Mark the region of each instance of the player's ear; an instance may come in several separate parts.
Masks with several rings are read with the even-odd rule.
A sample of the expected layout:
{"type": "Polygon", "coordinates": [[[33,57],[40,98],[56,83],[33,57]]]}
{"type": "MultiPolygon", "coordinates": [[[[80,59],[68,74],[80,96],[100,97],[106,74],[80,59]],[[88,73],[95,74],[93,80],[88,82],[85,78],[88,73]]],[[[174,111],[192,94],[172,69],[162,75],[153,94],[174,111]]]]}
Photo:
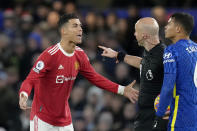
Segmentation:
{"type": "Polygon", "coordinates": [[[181,32],[182,27],[179,25],[177,25],[176,28],[176,32],[179,33],[181,32]]]}
{"type": "Polygon", "coordinates": [[[60,31],[62,35],[66,35],[67,34],[66,27],[62,27],[60,30],[60,31]]]}

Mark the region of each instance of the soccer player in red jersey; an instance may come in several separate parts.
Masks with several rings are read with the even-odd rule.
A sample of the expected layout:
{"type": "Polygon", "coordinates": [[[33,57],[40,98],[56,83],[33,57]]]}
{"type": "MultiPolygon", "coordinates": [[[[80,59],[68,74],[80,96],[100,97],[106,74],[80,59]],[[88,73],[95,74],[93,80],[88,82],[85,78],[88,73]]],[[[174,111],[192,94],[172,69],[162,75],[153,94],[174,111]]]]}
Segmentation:
{"type": "Polygon", "coordinates": [[[82,39],[82,33],[81,22],[75,14],[68,14],[62,16],[59,21],[59,27],[61,34],[61,41],[55,45],[48,48],[41,54],[35,63],[29,74],[22,84],[19,93],[20,97],[19,102],[20,108],[24,110],[28,108],[26,103],[29,95],[30,95],[32,88],[34,88],[34,97],[33,99],[30,117],[30,131],[54,131],[58,130],[65,131],[73,131],[73,128],[70,110],[68,103],[69,96],[73,85],[77,75],[80,73],[92,83],[98,87],[111,92],[123,95],[128,98],[133,102],[137,101],[138,95],[138,91],[132,88],[135,82],[135,81],[129,85],[124,87],[113,82],[105,78],[99,74],[95,72],[89,61],[87,56],[81,48],[75,45],[81,43],[82,39]]]}

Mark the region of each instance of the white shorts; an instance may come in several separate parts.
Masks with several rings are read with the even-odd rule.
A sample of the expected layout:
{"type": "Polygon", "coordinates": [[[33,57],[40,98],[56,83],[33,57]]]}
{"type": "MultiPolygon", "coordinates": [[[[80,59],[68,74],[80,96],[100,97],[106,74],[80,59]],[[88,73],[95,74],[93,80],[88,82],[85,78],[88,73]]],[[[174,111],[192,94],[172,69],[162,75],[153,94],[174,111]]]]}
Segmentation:
{"type": "Polygon", "coordinates": [[[41,120],[36,116],[35,116],[33,120],[34,121],[30,121],[30,131],[74,131],[73,125],[71,124],[67,126],[54,126],[45,122],[41,120]]]}

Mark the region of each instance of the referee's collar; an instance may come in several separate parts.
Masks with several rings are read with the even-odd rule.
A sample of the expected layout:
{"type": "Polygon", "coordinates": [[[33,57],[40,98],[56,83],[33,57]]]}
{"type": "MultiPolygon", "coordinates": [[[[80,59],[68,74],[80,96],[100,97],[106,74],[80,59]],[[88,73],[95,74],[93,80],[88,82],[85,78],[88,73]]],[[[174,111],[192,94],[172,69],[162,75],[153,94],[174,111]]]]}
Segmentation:
{"type": "Polygon", "coordinates": [[[165,47],[165,45],[160,42],[160,43],[155,46],[150,50],[148,52],[146,49],[146,53],[149,54],[156,54],[162,52],[163,52],[163,50],[165,47]]]}

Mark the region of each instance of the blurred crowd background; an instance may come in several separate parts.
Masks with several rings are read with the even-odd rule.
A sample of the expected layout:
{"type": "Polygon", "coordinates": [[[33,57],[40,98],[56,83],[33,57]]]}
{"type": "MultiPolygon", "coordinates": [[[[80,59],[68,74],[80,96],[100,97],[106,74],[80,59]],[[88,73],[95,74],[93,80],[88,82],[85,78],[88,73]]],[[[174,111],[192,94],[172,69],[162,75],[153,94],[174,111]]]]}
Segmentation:
{"type": "MultiPolygon", "coordinates": [[[[91,63],[97,72],[103,75],[113,81],[125,86],[135,79],[138,81],[135,88],[139,88],[139,71],[123,63],[116,64],[114,59],[109,59],[101,56],[102,50],[99,50],[97,46],[102,45],[112,48],[118,51],[124,51],[131,55],[141,56],[144,49],[139,47],[134,36],[134,27],[135,23],[139,18],[147,16],[154,17],[158,22],[160,26],[160,39],[168,46],[171,42],[164,38],[164,28],[171,13],[178,11],[183,11],[192,14],[197,22],[197,5],[196,0],[123,0],[75,0],[71,1],[65,0],[34,0],[30,1],[26,0],[1,0],[0,3],[0,131],[29,131],[29,111],[23,111],[19,109],[18,102],[18,93],[21,83],[28,74],[32,66],[37,58],[44,49],[59,42],[60,36],[57,27],[57,22],[60,16],[65,13],[77,13],[83,25],[83,43],[78,46],[82,47],[87,54],[91,63]]],[[[102,90],[92,85],[85,79],[79,75],[73,88],[69,102],[70,103],[75,131],[133,131],[133,122],[137,110],[136,105],[132,104],[126,98],[102,90]]],[[[192,40],[197,41],[197,23],[191,36],[192,40]]],[[[30,97],[29,106],[33,97],[30,97]]]]}

